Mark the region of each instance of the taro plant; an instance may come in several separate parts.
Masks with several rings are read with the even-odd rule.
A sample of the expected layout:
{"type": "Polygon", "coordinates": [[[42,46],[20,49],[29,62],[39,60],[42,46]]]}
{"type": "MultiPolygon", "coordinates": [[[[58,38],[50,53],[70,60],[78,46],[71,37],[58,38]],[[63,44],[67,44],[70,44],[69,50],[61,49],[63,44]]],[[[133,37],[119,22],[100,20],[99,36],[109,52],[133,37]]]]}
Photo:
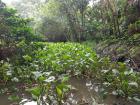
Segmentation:
{"type": "Polygon", "coordinates": [[[46,105],[50,104],[49,105],[53,103],[54,104],[62,105],[61,104],[63,103],[63,99],[65,94],[69,89],[70,88],[69,85],[68,85],[64,82],[66,82],[66,78],[65,80],[66,76],[65,78],[61,78],[56,80],[57,79],[53,76],[51,76],[51,72],[43,72],[45,73],[37,72],[33,72],[34,75],[37,82],[36,86],[35,86],[32,88],[27,89],[27,91],[31,93],[34,100],[35,99],[37,101],[37,105],[46,105]]]}
{"type": "Polygon", "coordinates": [[[139,76],[140,74],[136,72],[131,69],[127,69],[129,68],[123,63],[116,63],[115,62],[112,67],[110,63],[110,66],[107,67],[109,68],[105,70],[101,70],[101,75],[100,73],[101,77],[98,79],[102,80],[104,88],[109,91],[112,92],[111,94],[119,96],[125,96],[126,98],[135,96],[136,94],[140,94],[138,93],[137,93],[139,89],[139,76]],[[115,67],[114,64],[116,65],[115,67]]]}
{"type": "Polygon", "coordinates": [[[39,49],[36,51],[35,52],[36,58],[46,64],[42,66],[45,66],[45,68],[56,71],[57,72],[66,72],[68,71],[80,73],[80,72],[90,68],[93,62],[91,61],[96,58],[96,54],[91,50],[93,49],[88,48],[85,46],[81,45],[77,43],[65,43],[67,44],[61,43],[46,43],[46,45],[43,49],[39,49]]]}
{"type": "Polygon", "coordinates": [[[70,86],[66,84],[68,79],[67,77],[60,76],[63,74],[67,74],[71,76],[84,74],[84,76],[92,77],[93,78],[99,81],[105,90],[105,92],[109,94],[113,94],[118,96],[133,97],[139,98],[138,95],[140,91],[139,87],[140,83],[140,73],[136,72],[131,69],[128,68],[126,64],[122,63],[113,62],[107,57],[100,58],[92,49],[87,47],[88,46],[81,45],[77,43],[49,43],[35,42],[37,43],[32,43],[28,46],[26,45],[24,49],[26,53],[17,59],[13,62],[7,62],[1,61],[1,67],[0,73],[2,73],[2,77],[0,77],[0,78],[5,81],[12,80],[10,81],[16,80],[21,81],[24,83],[30,84],[33,88],[29,88],[28,90],[32,95],[33,98],[37,100],[38,104],[38,105],[43,104],[43,105],[47,104],[51,104],[60,105],[64,103],[65,96],[67,92],[70,88],[70,86]],[[29,52],[31,47],[32,51],[33,52],[29,52]]]}
{"type": "Polygon", "coordinates": [[[63,101],[65,94],[66,93],[70,90],[71,86],[66,84],[66,83],[68,80],[69,79],[68,76],[63,76],[65,77],[60,77],[62,78],[61,83],[57,83],[56,88],[55,86],[56,90],[57,100],[59,105],[62,105],[64,103],[64,99],[63,101]]]}

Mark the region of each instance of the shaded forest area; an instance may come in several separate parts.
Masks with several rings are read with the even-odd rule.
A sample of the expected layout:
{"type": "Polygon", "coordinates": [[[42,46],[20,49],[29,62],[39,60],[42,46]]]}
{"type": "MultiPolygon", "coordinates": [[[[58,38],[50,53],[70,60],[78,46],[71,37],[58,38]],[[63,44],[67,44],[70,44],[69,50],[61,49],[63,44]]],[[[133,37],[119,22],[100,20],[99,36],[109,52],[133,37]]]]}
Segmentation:
{"type": "Polygon", "coordinates": [[[24,0],[14,1],[10,4],[7,4],[0,0],[0,101],[4,99],[1,95],[5,96],[7,100],[2,104],[7,105],[26,105],[25,101],[21,101],[25,98],[29,100],[26,101],[34,101],[36,105],[140,105],[140,45],[140,0],[24,0]],[[81,93],[83,88],[91,94],[86,96],[86,93],[81,93]],[[107,101],[108,97],[116,97],[111,101],[107,101]]]}

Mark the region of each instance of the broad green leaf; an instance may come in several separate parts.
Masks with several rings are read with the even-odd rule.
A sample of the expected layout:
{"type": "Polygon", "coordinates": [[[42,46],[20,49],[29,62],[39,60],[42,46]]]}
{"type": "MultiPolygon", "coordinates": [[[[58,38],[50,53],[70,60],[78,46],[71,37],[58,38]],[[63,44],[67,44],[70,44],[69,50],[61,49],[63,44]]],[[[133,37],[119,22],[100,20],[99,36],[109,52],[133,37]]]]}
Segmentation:
{"type": "Polygon", "coordinates": [[[56,87],[56,91],[59,97],[62,97],[63,92],[62,91],[60,88],[56,87]]]}

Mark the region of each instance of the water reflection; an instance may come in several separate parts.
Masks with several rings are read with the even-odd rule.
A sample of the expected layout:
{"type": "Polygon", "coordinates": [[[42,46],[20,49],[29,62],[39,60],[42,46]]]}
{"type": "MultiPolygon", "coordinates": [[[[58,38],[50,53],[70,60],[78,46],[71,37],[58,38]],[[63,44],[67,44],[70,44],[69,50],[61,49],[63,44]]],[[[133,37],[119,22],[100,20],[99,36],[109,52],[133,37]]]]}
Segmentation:
{"type": "Polygon", "coordinates": [[[19,105],[37,105],[37,102],[36,101],[32,101],[28,99],[22,99],[22,100],[19,105]]]}

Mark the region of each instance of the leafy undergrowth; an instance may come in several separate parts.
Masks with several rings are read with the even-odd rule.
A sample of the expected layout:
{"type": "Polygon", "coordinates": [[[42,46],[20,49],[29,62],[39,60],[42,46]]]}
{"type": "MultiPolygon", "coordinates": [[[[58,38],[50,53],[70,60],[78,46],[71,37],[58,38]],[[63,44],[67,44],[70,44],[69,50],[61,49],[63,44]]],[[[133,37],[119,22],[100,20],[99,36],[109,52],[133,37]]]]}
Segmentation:
{"type": "MultiPolygon", "coordinates": [[[[26,90],[31,93],[33,98],[39,101],[38,102],[38,103],[42,103],[44,105],[48,103],[50,104],[54,101],[56,105],[62,104],[64,103],[65,95],[68,91],[70,88],[70,86],[66,84],[70,76],[75,75],[81,76],[84,75],[88,77],[93,78],[101,83],[102,87],[104,87],[103,93],[104,95],[111,94],[118,96],[125,97],[133,100],[140,101],[140,73],[138,72],[134,72],[132,69],[128,68],[126,64],[118,62],[112,62],[107,58],[100,58],[92,49],[87,47],[88,46],[81,45],[77,43],[48,43],[38,42],[36,43],[32,43],[29,45],[24,44],[18,45],[20,52],[21,50],[21,55],[18,57],[13,61],[9,60],[0,62],[0,71],[1,75],[0,79],[5,85],[12,81],[14,84],[14,82],[31,84],[36,84],[35,86],[28,88],[27,86],[26,90]],[[46,97],[45,99],[42,97],[46,97]]],[[[2,93],[2,88],[1,91],[2,93]]]]}

